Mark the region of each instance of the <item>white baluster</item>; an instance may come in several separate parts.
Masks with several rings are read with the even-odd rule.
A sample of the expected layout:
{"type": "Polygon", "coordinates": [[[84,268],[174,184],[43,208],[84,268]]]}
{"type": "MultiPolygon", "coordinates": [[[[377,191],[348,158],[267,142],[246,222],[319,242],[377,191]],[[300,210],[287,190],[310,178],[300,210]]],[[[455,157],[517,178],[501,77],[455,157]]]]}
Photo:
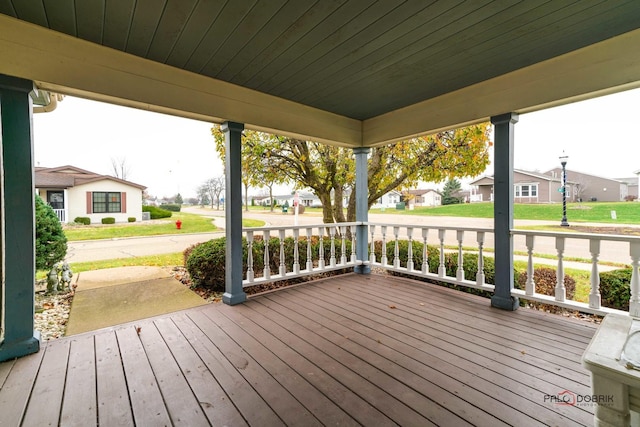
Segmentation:
{"type": "Polygon", "coordinates": [[[478,268],[476,276],[476,285],[481,286],[485,284],[484,264],[483,253],[483,248],[485,236],[485,232],[477,231],[478,254],[478,268]]]}
{"type": "Polygon", "coordinates": [[[344,226],[340,226],[341,242],[341,255],[340,262],[343,266],[347,263],[346,248],[346,227],[344,226]]]}
{"type": "Polygon", "coordinates": [[[356,226],[351,224],[350,228],[352,240],[351,238],[351,263],[355,264],[357,260],[356,251],[356,226]]]}
{"type": "Polygon", "coordinates": [[[294,241],[294,252],[293,269],[293,273],[297,275],[298,274],[300,273],[299,254],[299,231],[298,227],[293,229],[294,241]]]}
{"type": "Polygon", "coordinates": [[[564,271],[563,258],[565,243],[565,237],[556,237],[556,247],[558,255],[557,279],[555,290],[555,300],[557,301],[564,302],[566,299],[566,290],[564,284],[564,271]]]}
{"type": "Polygon", "coordinates": [[[247,282],[254,282],[253,257],[253,231],[247,231],[247,282]]]}
{"type": "Polygon", "coordinates": [[[332,226],[329,228],[331,241],[330,252],[330,267],[334,267],[336,266],[335,241],[335,226],[332,226]]]}
{"type": "Polygon", "coordinates": [[[632,260],[632,273],[630,285],[631,297],[629,307],[629,315],[636,317],[640,317],[640,279],[638,270],[640,259],[640,242],[630,242],[630,253],[632,260]]]}
{"type": "Polygon", "coordinates": [[[438,235],[440,242],[440,252],[439,257],[438,276],[441,277],[445,277],[446,275],[446,270],[444,262],[445,258],[444,247],[445,229],[438,229],[438,235]]]}
{"type": "Polygon", "coordinates": [[[463,252],[463,244],[464,230],[457,230],[458,250],[458,265],[456,277],[457,281],[463,281],[464,279],[463,252]]]}
{"type": "Polygon", "coordinates": [[[528,257],[527,266],[527,279],[525,285],[525,294],[530,296],[534,295],[535,291],[534,266],[533,254],[535,237],[534,235],[526,235],[526,244],[528,257]]]}
{"type": "Polygon", "coordinates": [[[591,276],[590,280],[591,288],[589,298],[589,307],[597,309],[601,308],[601,296],[599,290],[600,285],[600,281],[598,267],[598,261],[600,250],[600,239],[590,239],[590,250],[592,263],[591,276]]]}
{"type": "Polygon", "coordinates": [[[429,228],[422,228],[423,246],[423,254],[422,273],[424,274],[429,273],[428,256],[427,240],[429,228]]]}
{"type": "Polygon", "coordinates": [[[387,226],[381,226],[382,239],[381,260],[381,265],[386,267],[387,263],[387,255],[386,242],[386,238],[387,226]]]}
{"type": "Polygon", "coordinates": [[[265,229],[263,237],[264,241],[264,263],[263,276],[266,280],[270,279],[270,262],[269,247],[270,233],[267,229],[266,231],[265,229]]]}
{"type": "Polygon", "coordinates": [[[285,252],[285,230],[279,230],[280,252],[280,256],[279,273],[282,277],[286,275],[285,252]]]}
{"type": "Polygon", "coordinates": [[[375,230],[375,225],[369,225],[370,234],[371,238],[370,243],[370,252],[369,256],[370,260],[370,264],[372,265],[376,263],[375,246],[374,236],[375,230]]]}
{"type": "Polygon", "coordinates": [[[400,267],[399,250],[399,227],[394,226],[393,231],[395,239],[394,246],[394,254],[393,265],[396,269],[400,267]]]}
{"type": "Polygon", "coordinates": [[[324,270],[325,266],[325,260],[323,239],[325,231],[325,227],[321,226],[318,230],[319,230],[319,248],[318,253],[319,251],[318,267],[320,270],[324,270]]]}
{"type": "Polygon", "coordinates": [[[312,254],[312,228],[306,228],[307,246],[307,254],[306,269],[307,271],[311,271],[313,267],[312,254]]]}
{"type": "Polygon", "coordinates": [[[413,228],[411,227],[407,227],[408,247],[407,259],[407,263],[406,267],[408,271],[413,271],[414,267],[413,255],[412,240],[412,236],[413,228]]]}

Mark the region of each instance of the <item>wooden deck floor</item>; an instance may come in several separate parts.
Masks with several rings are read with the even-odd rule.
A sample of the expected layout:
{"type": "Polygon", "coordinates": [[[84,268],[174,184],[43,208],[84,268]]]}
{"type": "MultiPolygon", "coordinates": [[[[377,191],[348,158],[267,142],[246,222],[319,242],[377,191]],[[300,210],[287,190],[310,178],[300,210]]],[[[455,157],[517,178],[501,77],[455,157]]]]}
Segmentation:
{"type": "Polygon", "coordinates": [[[557,404],[545,401],[545,395],[556,395],[565,390],[582,396],[590,393],[590,374],[580,366],[580,358],[596,328],[590,323],[523,309],[512,313],[490,308],[486,299],[411,280],[378,275],[344,275],[257,297],[240,306],[211,305],[118,327],[52,341],[37,354],[0,364],[0,426],[91,425],[109,426],[216,425],[270,425],[465,426],[592,425],[593,408],[557,404]]]}

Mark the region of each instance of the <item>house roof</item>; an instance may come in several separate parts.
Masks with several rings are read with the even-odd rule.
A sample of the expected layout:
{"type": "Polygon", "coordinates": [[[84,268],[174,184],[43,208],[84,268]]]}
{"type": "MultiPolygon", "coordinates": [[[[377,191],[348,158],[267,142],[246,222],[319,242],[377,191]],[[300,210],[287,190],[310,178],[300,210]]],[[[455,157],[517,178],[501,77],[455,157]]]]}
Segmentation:
{"type": "Polygon", "coordinates": [[[408,190],[408,193],[414,195],[419,196],[432,192],[434,192],[438,194],[442,194],[438,191],[433,189],[414,189],[412,190],[408,190]]]}
{"type": "Polygon", "coordinates": [[[73,166],[68,165],[53,168],[41,167],[35,167],[35,188],[60,188],[65,189],[81,185],[104,180],[110,180],[124,184],[144,190],[147,187],[129,181],[106,175],[101,175],[73,166]]]}
{"type": "Polygon", "coordinates": [[[485,121],[490,117],[509,112],[524,113],[640,86],[640,8],[635,0],[609,2],[505,1],[498,0],[413,2],[356,0],[324,1],[233,0],[225,1],[190,0],[169,2],[125,0],[93,3],[62,1],[14,1],[0,1],[0,52],[12,61],[0,61],[0,73],[32,80],[41,89],[218,123],[228,120],[245,123],[246,127],[351,147],[376,146],[418,135],[485,121]]]}

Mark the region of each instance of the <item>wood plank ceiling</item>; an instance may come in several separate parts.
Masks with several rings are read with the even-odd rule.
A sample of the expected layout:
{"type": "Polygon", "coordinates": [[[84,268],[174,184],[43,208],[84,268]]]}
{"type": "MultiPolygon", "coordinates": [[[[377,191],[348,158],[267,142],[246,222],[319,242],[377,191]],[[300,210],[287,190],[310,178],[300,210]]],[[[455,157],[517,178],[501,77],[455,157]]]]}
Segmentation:
{"type": "MultiPolygon", "coordinates": [[[[497,78],[637,29],[640,25],[640,4],[636,1],[550,1],[484,0],[468,1],[384,0],[380,1],[358,0],[106,0],[83,1],[70,0],[0,0],[0,13],[36,25],[142,58],[347,118],[362,122],[497,78]]],[[[494,111],[472,117],[446,120],[450,126],[483,119],[494,111]]],[[[590,90],[605,88],[595,87],[573,91],[575,97],[590,90]]],[[[394,139],[391,135],[377,138],[372,137],[372,143],[394,139]]],[[[534,109],[533,101],[526,101],[516,107],[534,109]]],[[[627,78],[610,82],[612,86],[632,82],[627,78]]],[[[280,128],[267,123],[259,123],[263,127],[280,128]]]]}

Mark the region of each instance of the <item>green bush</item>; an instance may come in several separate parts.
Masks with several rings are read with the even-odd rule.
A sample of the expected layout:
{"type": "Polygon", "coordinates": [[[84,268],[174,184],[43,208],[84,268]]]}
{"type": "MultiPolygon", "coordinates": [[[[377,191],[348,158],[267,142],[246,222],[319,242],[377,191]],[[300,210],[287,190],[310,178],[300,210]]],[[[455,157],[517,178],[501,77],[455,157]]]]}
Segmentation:
{"type": "MultiPolygon", "coordinates": [[[[555,269],[547,267],[541,267],[534,270],[534,275],[535,291],[540,294],[551,296],[555,296],[555,289],[557,280],[556,271],[555,269]]],[[[565,274],[564,280],[564,284],[566,291],[566,299],[574,299],[576,286],[575,280],[569,275],[565,274]]],[[[525,289],[525,285],[528,277],[527,273],[524,272],[517,275],[516,280],[516,289],[525,289]]]]}
{"type": "Polygon", "coordinates": [[[113,217],[104,217],[106,218],[102,218],[101,221],[102,224],[115,224],[115,218],[113,217]]]}
{"type": "Polygon", "coordinates": [[[131,223],[136,222],[136,218],[134,217],[128,217],[128,222],[131,223]]]}
{"type": "Polygon", "coordinates": [[[35,262],[37,270],[50,270],[54,264],[64,259],[67,251],[67,240],[59,220],[52,208],[43,201],[40,197],[35,195],[35,262]]]}
{"type": "Polygon", "coordinates": [[[632,269],[622,269],[600,273],[600,287],[601,301],[603,306],[621,310],[628,311],[629,307],[630,291],[630,284],[632,272],[632,269]]]}
{"type": "Polygon", "coordinates": [[[88,217],[77,217],[74,219],[74,223],[86,225],[90,225],[91,221],[92,220],[88,217]]]}
{"type": "MultiPolygon", "coordinates": [[[[192,280],[193,286],[210,288],[215,291],[224,291],[225,275],[225,250],[226,238],[222,237],[191,246],[183,252],[184,262],[192,280]]],[[[265,244],[262,235],[256,235],[253,241],[253,270],[256,277],[263,276],[265,244]]],[[[269,269],[271,274],[278,274],[281,261],[280,244],[279,238],[272,237],[268,242],[269,253],[269,269]]],[[[286,236],[284,243],[285,264],[288,272],[292,270],[295,246],[295,238],[286,236]]],[[[301,270],[306,269],[307,255],[307,237],[300,237],[298,245],[299,255],[298,260],[301,270]]],[[[326,266],[330,264],[330,238],[324,237],[323,242],[323,249],[326,266]]],[[[319,236],[312,236],[311,241],[312,259],[317,259],[319,251],[319,236]]],[[[247,242],[243,237],[243,277],[246,277],[247,265],[247,242]]],[[[336,249],[335,253],[336,263],[340,263],[341,251],[341,239],[335,238],[336,249]]],[[[345,245],[346,257],[350,259],[351,249],[351,242],[346,240],[345,245]]]]}
{"type": "Polygon", "coordinates": [[[172,212],[180,212],[181,210],[181,205],[179,204],[162,204],[160,205],[160,209],[161,209],[172,212]]]}
{"type": "Polygon", "coordinates": [[[150,217],[153,221],[153,219],[157,219],[168,218],[172,216],[172,212],[167,210],[161,209],[157,207],[153,206],[143,206],[142,209],[143,212],[148,212],[150,213],[150,217]]]}

